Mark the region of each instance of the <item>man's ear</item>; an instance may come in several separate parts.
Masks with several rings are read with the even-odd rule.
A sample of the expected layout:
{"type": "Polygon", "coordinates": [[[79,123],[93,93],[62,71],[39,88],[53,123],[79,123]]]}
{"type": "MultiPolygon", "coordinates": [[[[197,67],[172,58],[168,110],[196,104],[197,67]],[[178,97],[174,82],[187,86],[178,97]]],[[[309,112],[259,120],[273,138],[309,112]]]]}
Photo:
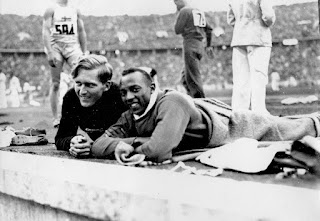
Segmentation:
{"type": "Polygon", "coordinates": [[[154,92],[156,87],[155,83],[153,81],[150,86],[151,90],[151,92],[154,92]]]}
{"type": "Polygon", "coordinates": [[[108,91],[110,89],[111,85],[111,81],[110,80],[106,82],[105,85],[105,91],[108,91]]]}

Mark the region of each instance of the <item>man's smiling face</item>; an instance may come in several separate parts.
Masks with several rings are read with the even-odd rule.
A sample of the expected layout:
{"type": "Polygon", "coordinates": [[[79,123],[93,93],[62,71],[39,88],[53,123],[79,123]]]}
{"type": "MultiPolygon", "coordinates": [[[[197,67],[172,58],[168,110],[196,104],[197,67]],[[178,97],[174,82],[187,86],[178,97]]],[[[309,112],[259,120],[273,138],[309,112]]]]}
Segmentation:
{"type": "Polygon", "coordinates": [[[150,82],[148,82],[142,73],[138,71],[133,72],[126,75],[121,78],[120,90],[122,99],[125,104],[129,107],[133,114],[140,115],[142,115],[146,109],[150,101],[150,99],[151,95],[154,90],[154,86],[155,85],[150,82]]]}
{"type": "Polygon", "coordinates": [[[109,83],[104,84],[99,80],[98,75],[98,69],[92,70],[82,70],[84,69],[80,70],[78,76],[74,78],[75,83],[74,88],[82,106],[85,107],[89,107],[93,105],[101,98],[104,91],[108,89],[109,89],[109,83]]]}

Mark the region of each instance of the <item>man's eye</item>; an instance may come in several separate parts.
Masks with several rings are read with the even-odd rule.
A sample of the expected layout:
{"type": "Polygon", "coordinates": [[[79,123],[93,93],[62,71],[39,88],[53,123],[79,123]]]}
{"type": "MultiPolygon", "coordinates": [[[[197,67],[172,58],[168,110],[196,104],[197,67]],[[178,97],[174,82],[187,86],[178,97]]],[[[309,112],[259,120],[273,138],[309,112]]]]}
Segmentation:
{"type": "Polygon", "coordinates": [[[81,83],[79,82],[75,82],[76,86],[80,87],[81,85],[81,83]]]}
{"type": "Polygon", "coordinates": [[[132,92],[136,93],[139,92],[140,88],[132,88],[132,92]]]}

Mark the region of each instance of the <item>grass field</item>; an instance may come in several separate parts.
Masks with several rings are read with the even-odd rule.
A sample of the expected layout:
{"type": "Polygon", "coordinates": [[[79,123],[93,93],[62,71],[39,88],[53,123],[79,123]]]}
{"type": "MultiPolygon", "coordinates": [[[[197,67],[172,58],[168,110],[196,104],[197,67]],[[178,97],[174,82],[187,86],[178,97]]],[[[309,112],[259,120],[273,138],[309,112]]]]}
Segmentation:
{"type": "MultiPolygon", "coordinates": [[[[320,110],[319,101],[308,104],[304,104],[300,103],[301,104],[287,105],[282,105],[281,102],[283,99],[291,97],[294,98],[301,98],[306,97],[310,95],[314,95],[320,98],[320,90],[319,86],[314,86],[312,87],[303,87],[281,88],[280,91],[272,91],[271,88],[267,88],[267,95],[266,102],[267,108],[271,114],[279,116],[283,116],[301,114],[305,114],[315,112],[320,110]]],[[[206,95],[209,97],[214,97],[219,99],[223,101],[228,104],[232,104],[231,103],[232,90],[228,90],[214,91],[206,90],[206,95]]]]}
{"type": "MultiPolygon", "coordinates": [[[[21,129],[24,127],[33,127],[42,128],[47,130],[47,135],[49,142],[53,142],[54,136],[56,132],[56,129],[52,127],[52,117],[50,109],[48,97],[45,102],[41,107],[36,107],[25,105],[19,108],[14,108],[0,109],[0,127],[10,126],[16,129],[21,129]]],[[[288,97],[301,97],[311,95],[315,95],[319,98],[319,92],[318,88],[315,87],[311,88],[291,88],[283,89],[278,92],[275,92],[268,90],[266,104],[267,102],[267,107],[271,114],[279,116],[279,115],[284,116],[288,115],[305,114],[315,112],[320,110],[319,106],[320,102],[315,102],[307,104],[282,105],[281,100],[288,97]]],[[[231,98],[232,90],[225,90],[223,91],[207,91],[206,93],[208,97],[214,97],[220,99],[225,102],[229,104],[231,103],[231,98]]],[[[41,104],[43,102],[39,100],[41,104]]]]}

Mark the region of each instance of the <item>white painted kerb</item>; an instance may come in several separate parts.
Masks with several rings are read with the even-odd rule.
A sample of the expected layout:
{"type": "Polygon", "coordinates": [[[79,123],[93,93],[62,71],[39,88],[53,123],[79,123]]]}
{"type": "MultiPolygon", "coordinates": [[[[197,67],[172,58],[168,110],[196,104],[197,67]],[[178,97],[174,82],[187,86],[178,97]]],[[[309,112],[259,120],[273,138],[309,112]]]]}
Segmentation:
{"type": "Polygon", "coordinates": [[[98,219],[123,220],[193,220],[195,215],[201,220],[209,220],[213,218],[233,216],[248,219],[295,220],[320,220],[320,192],[316,190],[278,185],[264,184],[252,182],[236,181],[230,179],[181,174],[165,170],[156,170],[123,166],[60,158],[0,151],[0,192],[23,199],[30,200],[56,208],[98,219]]]}

